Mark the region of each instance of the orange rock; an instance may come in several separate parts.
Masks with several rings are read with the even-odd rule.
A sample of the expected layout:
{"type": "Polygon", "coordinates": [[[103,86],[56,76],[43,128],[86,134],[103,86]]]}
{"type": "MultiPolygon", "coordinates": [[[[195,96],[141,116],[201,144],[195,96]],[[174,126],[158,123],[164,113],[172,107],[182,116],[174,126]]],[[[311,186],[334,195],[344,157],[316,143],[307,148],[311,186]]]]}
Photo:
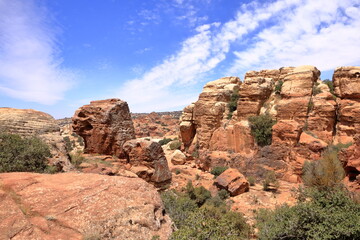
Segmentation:
{"type": "Polygon", "coordinates": [[[155,188],[139,178],[129,178],[117,176],[107,176],[94,174],[64,173],[51,175],[30,173],[6,173],[0,175],[0,239],[17,239],[21,240],[36,239],[48,240],[57,239],[88,239],[92,238],[101,239],[149,239],[158,234],[162,240],[168,239],[171,232],[171,220],[163,214],[164,208],[160,197],[155,188]]]}
{"type": "Polygon", "coordinates": [[[111,155],[115,155],[119,157],[123,157],[122,145],[128,140],[135,138],[135,132],[128,105],[127,103],[119,99],[106,99],[108,100],[91,101],[89,105],[84,105],[76,111],[72,119],[73,121],[73,131],[85,139],[85,153],[95,153],[111,155]]]}
{"type": "Polygon", "coordinates": [[[299,140],[302,129],[301,130],[301,125],[297,122],[293,120],[280,120],[273,126],[272,131],[272,143],[275,144],[282,145],[282,144],[291,146],[295,146],[295,145],[298,141],[299,140]]]}
{"type": "Polygon", "coordinates": [[[344,143],[352,142],[354,141],[353,137],[357,134],[360,134],[360,99],[348,100],[350,99],[343,99],[338,101],[338,122],[336,132],[336,141],[344,143]]]}
{"type": "Polygon", "coordinates": [[[171,173],[168,166],[167,160],[165,156],[162,148],[160,144],[156,142],[142,139],[135,139],[127,141],[123,146],[123,149],[127,158],[127,162],[131,165],[130,171],[134,172],[140,177],[147,181],[159,186],[165,185],[171,181],[171,173]]]}
{"type": "Polygon", "coordinates": [[[235,196],[245,192],[249,191],[249,184],[245,177],[240,173],[237,169],[229,168],[216,178],[214,184],[221,189],[225,189],[229,192],[231,196],[235,196]]]}
{"type": "Polygon", "coordinates": [[[309,134],[309,132],[302,132],[301,136],[300,137],[299,143],[306,146],[311,150],[315,152],[321,151],[321,150],[325,149],[328,145],[328,144],[321,140],[309,134]]]}

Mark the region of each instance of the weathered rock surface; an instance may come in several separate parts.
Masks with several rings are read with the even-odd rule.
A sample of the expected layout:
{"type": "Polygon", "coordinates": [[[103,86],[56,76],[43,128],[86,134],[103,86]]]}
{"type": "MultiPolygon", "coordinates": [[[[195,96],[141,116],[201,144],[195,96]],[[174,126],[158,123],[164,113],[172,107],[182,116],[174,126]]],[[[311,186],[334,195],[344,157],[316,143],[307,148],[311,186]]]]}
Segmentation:
{"type": "Polygon", "coordinates": [[[0,132],[5,132],[13,134],[17,134],[26,137],[35,136],[40,138],[42,140],[49,146],[52,156],[49,160],[50,165],[58,166],[65,171],[71,170],[72,166],[68,158],[64,140],[63,139],[60,134],[60,128],[56,121],[53,117],[46,113],[30,109],[0,108],[0,132]]]}
{"type": "Polygon", "coordinates": [[[108,100],[91,101],[90,105],[85,105],[79,108],[75,113],[72,119],[73,121],[73,131],[85,139],[85,153],[94,153],[123,156],[123,152],[122,145],[128,140],[135,138],[135,132],[128,105],[126,102],[119,99],[106,99],[108,100]]]}
{"type": "Polygon", "coordinates": [[[0,239],[17,239],[21,240],[36,239],[42,240],[51,239],[131,239],[135,240],[150,239],[154,236],[158,236],[164,240],[171,234],[171,223],[169,218],[163,215],[163,206],[159,195],[154,187],[138,178],[112,177],[93,174],[64,173],[54,175],[27,173],[6,173],[0,175],[0,239]]]}
{"type": "Polygon", "coordinates": [[[127,162],[130,166],[130,170],[148,182],[150,182],[157,186],[160,186],[169,183],[171,180],[171,173],[168,166],[167,160],[165,156],[162,148],[160,144],[156,142],[140,139],[134,139],[126,142],[123,146],[124,151],[127,159],[127,162]]]}
{"type": "Polygon", "coordinates": [[[308,160],[318,160],[326,147],[331,144],[355,142],[354,136],[360,133],[360,67],[342,67],[335,70],[333,81],[335,88],[335,97],[330,91],[330,86],[320,80],[320,72],[315,66],[300,66],[272,70],[250,71],[246,73],[244,82],[237,84],[239,97],[237,108],[230,119],[227,118],[229,110],[223,88],[217,88],[213,82],[209,83],[212,90],[208,91],[206,85],[197,102],[184,109],[180,126],[181,136],[186,150],[190,153],[195,149],[199,149],[199,157],[196,161],[198,166],[206,170],[219,165],[235,167],[243,173],[255,174],[259,170],[259,177],[268,170],[274,170],[278,176],[287,181],[298,182],[302,171],[302,164],[308,160]],[[259,148],[250,133],[248,117],[261,114],[268,114],[277,122],[272,129],[272,145],[264,148],[259,148]],[[201,112],[204,117],[199,117],[195,112],[201,112]],[[207,110],[213,114],[207,114],[207,110]]]}
{"type": "Polygon", "coordinates": [[[360,191],[360,136],[359,134],[354,137],[354,142],[351,146],[346,149],[342,150],[339,157],[342,162],[344,162],[345,167],[345,171],[348,177],[350,182],[356,182],[358,186],[357,187],[360,191]]]}
{"type": "Polygon", "coordinates": [[[210,82],[205,85],[202,92],[199,97],[198,101],[186,108],[182,117],[181,116],[180,131],[181,139],[184,139],[185,147],[188,147],[194,138],[196,138],[199,149],[208,148],[212,133],[221,125],[221,121],[228,115],[227,103],[230,101],[230,97],[232,93],[237,91],[241,82],[239,78],[235,77],[225,77],[214,81],[210,82]],[[196,137],[194,134],[196,129],[196,137]]]}
{"type": "Polygon", "coordinates": [[[249,184],[245,177],[240,173],[237,169],[229,168],[221,174],[216,178],[214,184],[221,189],[225,189],[229,192],[231,196],[235,196],[245,192],[249,191],[249,184]]]}

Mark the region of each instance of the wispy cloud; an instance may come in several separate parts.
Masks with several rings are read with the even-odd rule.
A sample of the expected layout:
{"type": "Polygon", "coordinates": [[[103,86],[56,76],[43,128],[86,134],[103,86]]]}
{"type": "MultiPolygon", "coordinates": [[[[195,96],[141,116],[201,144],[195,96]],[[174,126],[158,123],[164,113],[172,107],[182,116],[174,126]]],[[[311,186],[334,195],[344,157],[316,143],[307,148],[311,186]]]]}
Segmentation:
{"type": "Polygon", "coordinates": [[[35,1],[29,0],[25,1],[17,0],[0,0],[0,92],[14,98],[45,104],[52,104],[62,99],[65,91],[71,87],[74,76],[73,72],[61,67],[62,60],[59,54],[60,52],[58,47],[56,27],[49,22],[49,17],[45,9],[36,5],[35,1]]]}
{"type": "MultiPolygon", "coordinates": [[[[142,77],[127,81],[116,94],[129,102],[134,111],[145,111],[153,106],[161,108],[180,102],[184,104],[197,97],[198,93],[182,92],[178,90],[201,81],[210,72],[215,71],[220,62],[226,61],[231,66],[223,75],[242,75],[248,70],[268,68],[278,68],[283,66],[309,64],[317,65],[321,70],[333,69],[337,66],[360,63],[360,44],[360,17],[358,0],[335,0],[327,1],[325,5],[320,1],[294,0],[280,0],[268,3],[260,3],[255,1],[241,6],[233,20],[223,23],[206,24],[196,28],[197,33],[182,43],[179,51],[165,59],[162,63],[145,72],[142,77]]],[[[184,1],[176,0],[179,4],[184,1]]]]}
{"type": "Polygon", "coordinates": [[[270,26],[262,29],[255,36],[247,38],[248,46],[245,48],[234,52],[236,59],[228,72],[232,74],[239,73],[243,74],[250,69],[278,68],[283,66],[314,65],[324,71],[333,69],[339,66],[355,64],[360,64],[360,44],[360,10],[359,1],[345,0],[333,0],[328,2],[316,1],[294,1],[295,5],[291,8],[287,7],[281,15],[272,17],[273,21],[270,26]]]}

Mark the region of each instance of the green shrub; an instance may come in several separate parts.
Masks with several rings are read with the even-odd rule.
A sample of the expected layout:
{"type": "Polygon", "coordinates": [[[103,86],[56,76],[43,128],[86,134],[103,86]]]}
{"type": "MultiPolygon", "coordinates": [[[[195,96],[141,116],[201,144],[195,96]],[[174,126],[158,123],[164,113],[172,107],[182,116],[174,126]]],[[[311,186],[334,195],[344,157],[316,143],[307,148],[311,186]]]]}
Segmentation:
{"type": "Polygon", "coordinates": [[[178,175],[182,172],[178,169],[176,169],[175,172],[176,175],[178,175]]]}
{"type": "Polygon", "coordinates": [[[45,172],[48,167],[47,162],[47,158],[52,156],[48,146],[39,139],[34,137],[28,138],[22,138],[18,135],[8,134],[0,134],[0,172],[45,172]]]}
{"type": "Polygon", "coordinates": [[[277,191],[279,187],[279,181],[277,179],[274,171],[268,171],[265,176],[265,179],[263,181],[263,190],[267,191],[272,190],[273,190],[277,191]]]}
{"type": "Polygon", "coordinates": [[[65,142],[65,147],[68,153],[69,152],[73,150],[73,146],[71,142],[69,137],[67,136],[63,138],[65,142]]]}
{"type": "Polygon", "coordinates": [[[197,149],[190,155],[194,158],[199,158],[199,151],[197,149]]]}
{"type": "Polygon", "coordinates": [[[281,92],[282,87],[283,83],[283,81],[279,80],[275,86],[275,94],[280,94],[281,92]]]}
{"type": "Polygon", "coordinates": [[[187,184],[186,188],[186,192],[190,199],[194,200],[195,202],[198,206],[202,206],[206,201],[207,200],[211,198],[211,193],[207,189],[202,186],[198,187],[193,187],[193,185],[191,181],[190,180],[187,184]]]}
{"type": "Polygon", "coordinates": [[[284,205],[273,210],[269,210],[261,209],[256,216],[257,224],[259,230],[258,239],[313,239],[317,240],[330,239],[360,239],[360,205],[351,200],[349,196],[344,191],[323,191],[313,190],[308,192],[306,200],[292,207],[284,205]]]}
{"type": "Polygon", "coordinates": [[[171,142],[169,146],[171,150],[173,150],[180,149],[181,145],[181,142],[179,140],[175,140],[171,142]]]}
{"type": "Polygon", "coordinates": [[[220,199],[223,200],[224,200],[230,197],[230,196],[229,192],[224,189],[221,189],[217,194],[220,199]]]}
{"type": "Polygon", "coordinates": [[[208,205],[205,205],[199,209],[191,214],[186,220],[181,228],[173,233],[170,239],[173,240],[187,239],[192,240],[204,239],[215,240],[221,240],[219,239],[229,240],[248,239],[250,232],[250,227],[246,222],[243,216],[239,213],[231,212],[223,209],[208,205]]]}
{"type": "Polygon", "coordinates": [[[323,80],[323,83],[327,85],[329,87],[330,91],[330,93],[334,95],[334,86],[332,81],[328,79],[324,79],[326,80],[323,80]]]}
{"type": "Polygon", "coordinates": [[[322,93],[322,91],[319,87],[315,86],[314,86],[312,91],[312,95],[314,95],[314,96],[318,94],[322,93]]]}
{"type": "Polygon", "coordinates": [[[70,160],[73,165],[77,168],[79,167],[81,163],[85,161],[85,158],[83,156],[81,151],[79,151],[74,154],[69,154],[70,156],[70,160]]]}
{"type": "Polygon", "coordinates": [[[172,141],[172,139],[170,138],[165,138],[159,141],[159,143],[160,145],[164,145],[172,141]]]}
{"type": "Polygon", "coordinates": [[[228,115],[228,119],[231,119],[233,112],[237,109],[237,105],[239,97],[239,96],[238,92],[233,92],[230,98],[230,102],[228,104],[229,113],[228,115]]]}
{"type": "Polygon", "coordinates": [[[308,110],[307,108],[308,113],[312,112],[313,108],[314,108],[314,104],[311,98],[308,103],[308,110]]]}
{"type": "Polygon", "coordinates": [[[212,198],[202,187],[198,188],[194,188],[190,182],[187,187],[187,192],[183,194],[172,191],[168,191],[161,194],[161,195],[166,211],[174,222],[176,230],[169,239],[175,240],[186,239],[194,240],[201,239],[217,240],[224,239],[248,239],[250,232],[250,227],[246,222],[242,214],[228,211],[229,209],[225,202],[218,196],[212,198]],[[199,195],[206,195],[206,199],[204,203],[199,205],[195,202],[199,199],[196,192],[203,192],[199,195]]]}
{"type": "Polygon", "coordinates": [[[253,116],[249,117],[249,121],[251,129],[251,133],[254,138],[256,142],[259,146],[263,146],[270,145],[272,140],[272,126],[276,123],[269,115],[265,114],[266,115],[253,116]]]}
{"type": "Polygon", "coordinates": [[[333,150],[328,150],[324,152],[324,153],[321,159],[317,161],[309,162],[305,162],[303,168],[303,181],[306,186],[311,187],[315,187],[321,189],[331,189],[335,187],[341,186],[343,178],[345,177],[345,173],[343,167],[341,163],[338,159],[338,152],[333,150]]]}
{"type": "Polygon", "coordinates": [[[210,173],[212,174],[216,177],[220,175],[229,168],[226,166],[217,166],[213,168],[210,173]]]}
{"type": "Polygon", "coordinates": [[[255,186],[256,180],[253,176],[249,176],[251,177],[247,177],[249,178],[247,179],[250,185],[251,186],[255,186]]]}

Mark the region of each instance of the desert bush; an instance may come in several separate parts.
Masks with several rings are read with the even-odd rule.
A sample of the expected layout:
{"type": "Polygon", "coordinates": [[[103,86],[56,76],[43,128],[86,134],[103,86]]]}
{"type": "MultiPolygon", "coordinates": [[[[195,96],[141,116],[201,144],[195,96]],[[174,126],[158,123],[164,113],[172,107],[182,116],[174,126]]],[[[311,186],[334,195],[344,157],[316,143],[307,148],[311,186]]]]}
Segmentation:
{"type": "Polygon", "coordinates": [[[275,123],[275,122],[269,115],[265,114],[264,115],[254,116],[249,117],[248,121],[249,119],[251,129],[251,133],[255,140],[258,145],[261,146],[270,145],[272,140],[272,127],[275,123]]]}
{"type": "Polygon", "coordinates": [[[218,240],[223,239],[248,239],[250,231],[250,227],[246,222],[242,214],[238,213],[230,212],[229,208],[223,200],[219,196],[211,197],[207,190],[201,187],[194,187],[189,182],[186,193],[180,193],[173,191],[168,191],[161,194],[161,195],[166,211],[174,222],[176,230],[169,239],[175,240],[184,239],[191,239],[195,240],[200,239],[218,240]],[[197,204],[197,200],[206,198],[205,202],[202,199],[203,204],[197,204]]]}
{"type": "Polygon", "coordinates": [[[46,172],[48,167],[47,162],[47,158],[52,156],[50,152],[49,147],[38,138],[34,137],[28,138],[22,138],[18,135],[10,134],[0,134],[0,172],[46,172]]]}
{"type": "Polygon", "coordinates": [[[229,168],[226,166],[217,166],[213,168],[210,173],[212,174],[216,177],[220,175],[229,168]]]}
{"type": "Polygon", "coordinates": [[[251,186],[255,186],[256,181],[255,177],[251,176],[249,177],[247,178],[249,179],[247,179],[250,185],[251,186]]]}
{"type": "Polygon", "coordinates": [[[312,96],[313,94],[314,96],[318,94],[322,93],[322,91],[319,87],[315,86],[313,86],[312,92],[312,96]]]}
{"type": "Polygon", "coordinates": [[[327,149],[324,153],[321,159],[317,161],[309,162],[305,162],[303,169],[303,181],[306,186],[311,187],[315,187],[321,189],[331,189],[340,186],[344,177],[345,177],[345,172],[341,163],[338,159],[338,152],[332,149],[327,149]]]}
{"type": "Polygon", "coordinates": [[[318,240],[329,239],[360,239],[360,205],[351,200],[347,193],[341,190],[331,191],[326,191],[312,190],[308,192],[307,197],[296,205],[291,207],[286,205],[279,207],[274,210],[269,210],[261,209],[256,216],[257,224],[259,230],[258,239],[314,239],[318,240]]]}
{"type": "Polygon", "coordinates": [[[326,80],[323,80],[323,83],[327,85],[329,87],[330,91],[330,93],[334,95],[334,86],[332,81],[328,79],[324,79],[326,80]]]}
{"type": "Polygon", "coordinates": [[[202,186],[198,187],[194,187],[191,181],[188,181],[186,188],[186,192],[190,199],[192,199],[199,207],[203,205],[206,201],[207,200],[211,198],[211,193],[207,189],[202,186]]]}
{"type": "Polygon", "coordinates": [[[308,113],[312,112],[314,108],[314,103],[311,98],[308,103],[308,110],[307,108],[308,113]]]}
{"type": "Polygon", "coordinates": [[[277,179],[274,171],[268,171],[265,176],[265,179],[263,181],[263,190],[267,191],[272,190],[273,190],[277,191],[279,187],[280,187],[279,182],[277,179]]]}
{"type": "Polygon", "coordinates": [[[73,150],[73,147],[72,142],[71,142],[69,137],[67,136],[63,138],[65,142],[65,147],[68,153],[69,152],[73,150]]]}
{"type": "Polygon", "coordinates": [[[169,146],[170,149],[173,150],[180,149],[181,145],[181,142],[179,140],[175,140],[171,142],[169,146]]]}
{"type": "Polygon", "coordinates": [[[229,240],[248,239],[250,231],[250,227],[246,222],[242,214],[234,212],[229,211],[224,208],[219,208],[214,206],[208,205],[204,205],[204,206],[193,212],[189,216],[184,222],[182,227],[173,233],[170,239],[173,240],[187,239],[192,240],[204,239],[213,240],[229,240]]]}
{"type": "Polygon", "coordinates": [[[70,156],[70,160],[73,165],[77,168],[79,167],[81,163],[85,161],[85,158],[83,156],[81,151],[77,151],[77,152],[73,154],[69,154],[70,156]]]}
{"type": "Polygon", "coordinates": [[[279,80],[275,86],[275,94],[280,94],[281,92],[282,87],[283,83],[283,81],[279,80]]]}
{"type": "Polygon", "coordinates": [[[228,119],[231,119],[233,113],[237,108],[237,104],[239,97],[239,96],[238,92],[233,92],[230,98],[230,101],[227,106],[228,106],[229,111],[228,115],[228,119]]]}
{"type": "Polygon", "coordinates": [[[164,145],[172,141],[172,139],[170,138],[165,138],[159,141],[159,143],[160,145],[164,145]]]}
{"type": "Polygon", "coordinates": [[[224,189],[221,189],[217,194],[217,195],[221,200],[225,200],[225,199],[229,198],[230,195],[229,192],[224,189]]]}

